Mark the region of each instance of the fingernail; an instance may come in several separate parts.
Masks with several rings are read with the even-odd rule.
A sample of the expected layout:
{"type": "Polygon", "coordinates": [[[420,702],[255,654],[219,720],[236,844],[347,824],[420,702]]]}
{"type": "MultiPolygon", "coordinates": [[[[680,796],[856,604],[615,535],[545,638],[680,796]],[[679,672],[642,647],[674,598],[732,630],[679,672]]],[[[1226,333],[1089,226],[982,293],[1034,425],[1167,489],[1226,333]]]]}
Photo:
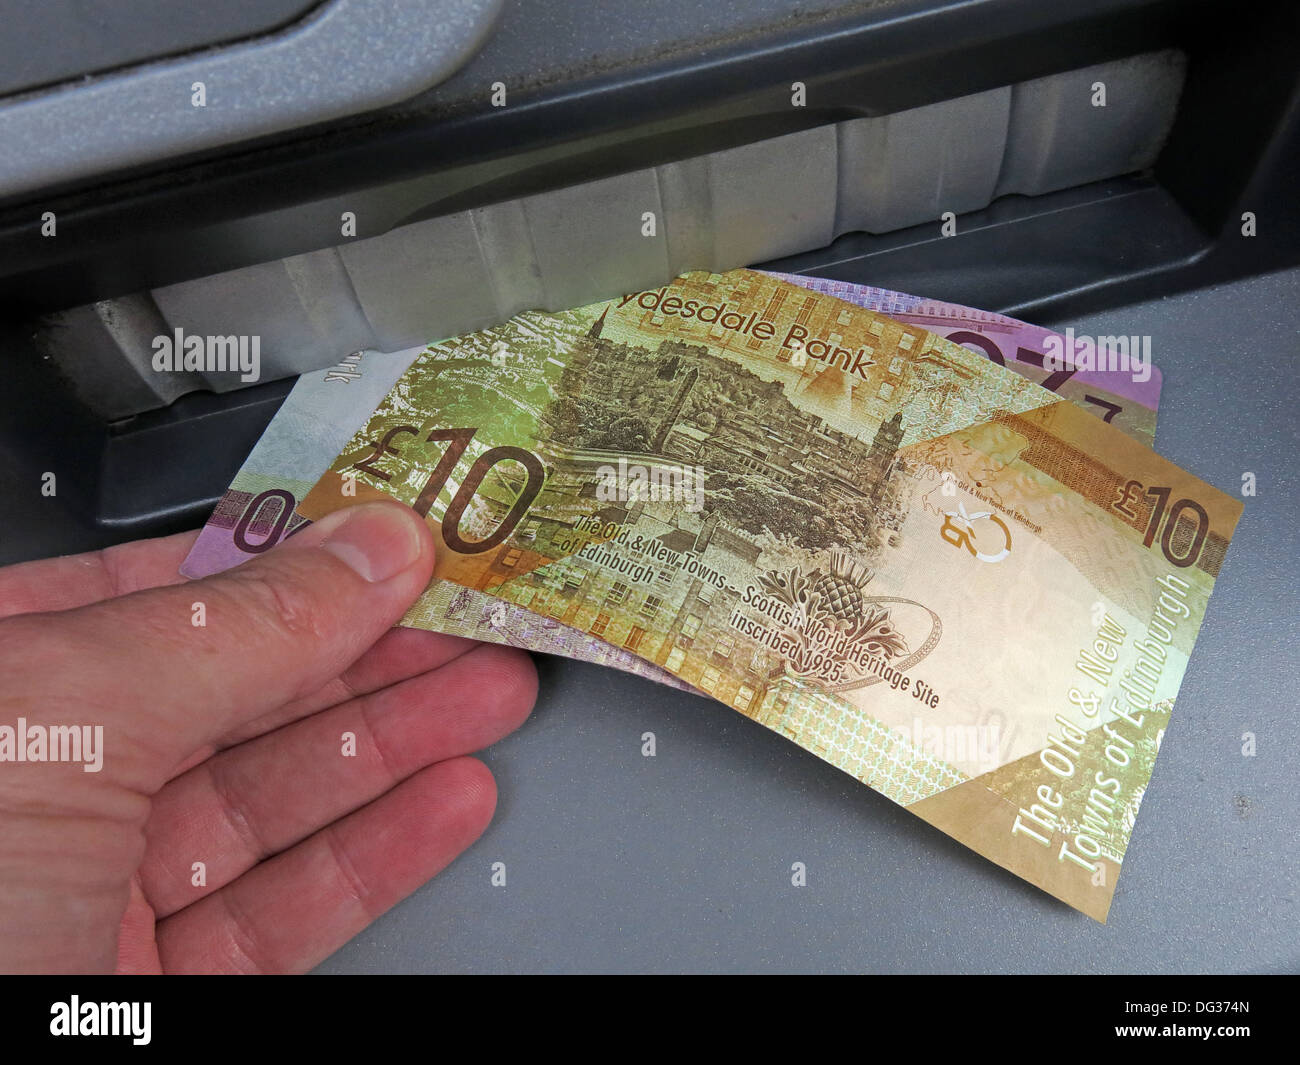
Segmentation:
{"type": "Polygon", "coordinates": [[[417,561],[422,551],[423,539],[418,520],[413,513],[399,504],[383,503],[366,503],[346,508],[328,515],[315,525],[314,532],[321,537],[320,546],[341,560],[368,582],[375,583],[387,580],[402,572],[417,561]]]}

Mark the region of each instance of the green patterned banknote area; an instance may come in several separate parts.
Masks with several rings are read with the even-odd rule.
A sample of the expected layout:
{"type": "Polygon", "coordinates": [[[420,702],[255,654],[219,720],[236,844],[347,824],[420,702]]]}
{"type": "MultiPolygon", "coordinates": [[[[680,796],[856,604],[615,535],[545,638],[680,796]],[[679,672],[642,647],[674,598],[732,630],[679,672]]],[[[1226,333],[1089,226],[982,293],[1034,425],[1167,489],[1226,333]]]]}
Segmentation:
{"type": "MultiPolygon", "coordinates": [[[[375,497],[396,497],[426,517],[439,549],[436,577],[563,625],[633,654],[799,743],[1005,867],[1103,921],[1157,748],[1241,506],[1080,407],[925,329],[753,271],[686,275],[667,287],[564,313],[523,313],[500,327],[436,344],[417,358],[299,506],[309,519],[375,497]]],[[[405,619],[436,629],[447,591],[436,583],[405,619]]]]}

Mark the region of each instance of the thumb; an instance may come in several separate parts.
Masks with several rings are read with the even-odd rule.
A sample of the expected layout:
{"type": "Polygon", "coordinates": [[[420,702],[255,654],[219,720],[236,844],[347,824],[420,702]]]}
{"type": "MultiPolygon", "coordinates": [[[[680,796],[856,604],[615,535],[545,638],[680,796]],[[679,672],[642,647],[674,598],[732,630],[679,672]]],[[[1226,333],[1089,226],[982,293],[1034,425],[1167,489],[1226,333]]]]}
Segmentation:
{"type": "Polygon", "coordinates": [[[149,590],[69,611],[9,619],[5,625],[32,624],[24,673],[38,689],[30,705],[43,705],[51,717],[79,712],[82,718],[97,715],[104,726],[104,768],[123,785],[150,793],[162,785],[179,762],[243,724],[314,691],[342,672],[399,619],[432,578],[434,547],[422,519],[401,503],[379,502],[356,505],[330,514],[263,555],[225,573],[186,584],[149,590]]]}

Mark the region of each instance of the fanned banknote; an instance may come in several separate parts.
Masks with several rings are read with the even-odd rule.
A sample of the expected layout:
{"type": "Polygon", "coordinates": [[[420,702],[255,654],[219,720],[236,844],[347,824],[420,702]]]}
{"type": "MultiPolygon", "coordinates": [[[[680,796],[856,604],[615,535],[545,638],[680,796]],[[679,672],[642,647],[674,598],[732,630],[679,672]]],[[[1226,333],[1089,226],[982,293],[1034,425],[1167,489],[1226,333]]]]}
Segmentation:
{"type": "MultiPolygon", "coordinates": [[[[1074,404],[928,331],[752,271],[688,275],[663,288],[560,314],[524,313],[498,328],[440,343],[419,356],[299,506],[310,519],[369,498],[397,497],[425,516],[438,544],[436,577],[526,608],[635,653],[814,752],[1005,867],[1099,920],[1104,920],[1155,754],[1241,506],[1074,404]]],[[[441,586],[408,613],[407,624],[439,627],[441,586]]]]}
{"type": "MultiPolygon", "coordinates": [[[[334,367],[301,376],[205,524],[180,572],[195,579],[224,570],[264,551],[299,529],[306,520],[295,513],[296,504],[424,347],[392,353],[358,352],[334,367]]],[[[442,632],[610,665],[676,687],[686,686],[670,673],[633,654],[546,617],[456,585],[446,585],[435,607],[430,595],[430,610],[442,609],[441,618],[428,617],[428,626],[442,632]]],[[[957,339],[1027,375],[1040,373],[1044,353],[1060,336],[987,311],[932,301],[884,289],[805,277],[788,277],[800,284],[912,322],[941,320],[957,339]]],[[[1155,393],[1117,397],[1124,406],[1116,424],[1144,440],[1147,425],[1154,426],[1159,379],[1157,371],[1155,393]],[[1149,399],[1151,408],[1143,407],[1139,399],[1149,399]]],[[[1098,416],[1115,415],[1090,401],[1109,394],[1089,378],[1090,392],[1070,397],[1098,416]]]]}

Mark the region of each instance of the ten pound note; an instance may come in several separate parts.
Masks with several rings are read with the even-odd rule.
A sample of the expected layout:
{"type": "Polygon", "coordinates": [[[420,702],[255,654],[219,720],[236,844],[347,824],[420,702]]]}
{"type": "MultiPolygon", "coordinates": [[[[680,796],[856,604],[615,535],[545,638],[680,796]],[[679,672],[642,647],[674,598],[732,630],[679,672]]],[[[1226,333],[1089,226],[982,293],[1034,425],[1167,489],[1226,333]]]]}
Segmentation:
{"type": "MultiPolygon", "coordinates": [[[[395,496],[425,516],[439,546],[436,575],[622,647],[789,737],[1005,867],[1099,920],[1104,921],[1152,763],[1241,506],[1074,404],[926,330],[752,271],[687,275],[664,288],[561,314],[525,313],[494,329],[437,344],[418,357],[300,505],[309,519],[370,498],[395,496]]],[[[422,598],[406,623],[436,626],[437,612],[422,598]]]]}
{"type": "MultiPolygon", "coordinates": [[[[332,368],[302,375],[212,513],[180,571],[197,579],[228,568],[266,551],[307,524],[295,511],[299,501],[362,422],[423,349],[418,348],[392,353],[356,352],[332,368]]],[[[803,276],[773,275],[926,328],[1031,378],[1149,445],[1153,440],[1161,375],[1146,357],[1133,374],[1132,358],[1101,360],[1085,341],[1077,345],[1068,337],[992,312],[873,287],[803,276]]],[[[668,672],[622,648],[490,596],[444,582],[426,600],[425,624],[437,631],[568,656],[626,670],[661,683],[689,687],[668,672]]]]}
{"type": "MultiPolygon", "coordinates": [[[[796,741],[1012,871],[1103,921],[1154,757],[1241,505],[1069,402],[925,330],[751,271],[688,275],[664,288],[561,314],[526,313],[497,328],[438,344],[418,357],[300,506],[310,519],[366,499],[393,495],[426,516],[439,546],[436,577],[487,593],[625,648],[796,741]]],[[[418,601],[406,623],[437,619],[418,601]]]]}

